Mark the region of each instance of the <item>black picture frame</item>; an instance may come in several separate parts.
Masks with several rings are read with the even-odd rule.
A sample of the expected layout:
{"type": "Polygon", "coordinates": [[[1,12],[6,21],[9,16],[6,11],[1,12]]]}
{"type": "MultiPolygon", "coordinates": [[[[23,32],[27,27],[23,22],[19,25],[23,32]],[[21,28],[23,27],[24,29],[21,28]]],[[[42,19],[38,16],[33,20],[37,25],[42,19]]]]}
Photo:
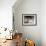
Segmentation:
{"type": "Polygon", "coordinates": [[[22,14],[22,26],[36,26],[37,24],[37,14],[22,14]]]}

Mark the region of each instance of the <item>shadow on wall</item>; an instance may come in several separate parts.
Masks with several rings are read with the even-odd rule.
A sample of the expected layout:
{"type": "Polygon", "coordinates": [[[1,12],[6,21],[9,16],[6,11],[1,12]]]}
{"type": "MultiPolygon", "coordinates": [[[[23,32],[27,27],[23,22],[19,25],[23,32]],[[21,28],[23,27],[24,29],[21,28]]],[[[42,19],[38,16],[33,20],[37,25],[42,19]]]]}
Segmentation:
{"type": "Polygon", "coordinates": [[[11,7],[14,9],[18,8],[21,4],[23,1],[24,0],[17,0],[16,3],[11,7]]]}

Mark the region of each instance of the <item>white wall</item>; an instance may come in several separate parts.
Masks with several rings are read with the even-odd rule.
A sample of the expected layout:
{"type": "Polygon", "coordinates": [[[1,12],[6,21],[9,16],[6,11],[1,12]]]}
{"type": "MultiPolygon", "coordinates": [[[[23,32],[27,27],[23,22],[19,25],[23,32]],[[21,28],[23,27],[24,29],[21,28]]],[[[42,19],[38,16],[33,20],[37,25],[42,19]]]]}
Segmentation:
{"type": "Polygon", "coordinates": [[[0,27],[6,27],[10,29],[12,28],[12,7],[16,1],[17,0],[0,0],[0,27]]]}
{"type": "Polygon", "coordinates": [[[15,30],[18,30],[18,32],[22,32],[24,37],[24,38],[28,37],[26,38],[31,39],[35,41],[36,46],[41,46],[41,36],[40,23],[40,18],[41,14],[40,16],[41,8],[41,1],[39,0],[22,0],[22,1],[18,6],[17,3],[13,6],[13,10],[15,22],[14,21],[15,26],[15,30]],[[37,26],[22,26],[22,14],[37,14],[37,26]],[[16,7],[16,5],[17,5],[17,6],[16,7]]]}
{"type": "Polygon", "coordinates": [[[46,46],[46,0],[42,0],[41,3],[41,15],[40,19],[41,17],[40,21],[41,19],[40,24],[41,22],[40,26],[41,24],[41,36],[42,40],[41,38],[42,42],[42,46],[46,46]]]}

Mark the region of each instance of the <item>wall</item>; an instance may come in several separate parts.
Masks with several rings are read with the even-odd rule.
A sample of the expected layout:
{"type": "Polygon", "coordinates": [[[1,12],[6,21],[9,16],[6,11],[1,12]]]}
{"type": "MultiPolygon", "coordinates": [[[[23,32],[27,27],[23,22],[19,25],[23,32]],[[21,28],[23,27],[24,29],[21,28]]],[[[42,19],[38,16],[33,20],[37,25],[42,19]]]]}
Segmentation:
{"type": "Polygon", "coordinates": [[[0,0],[0,27],[6,27],[10,29],[12,29],[12,8],[13,4],[17,1],[15,0],[0,0]]]}
{"type": "Polygon", "coordinates": [[[42,46],[46,46],[46,0],[42,0],[41,3],[41,15],[40,19],[41,17],[40,21],[41,25],[40,23],[41,29],[41,34],[42,46]]]}
{"type": "MultiPolygon", "coordinates": [[[[41,8],[41,1],[39,0],[22,0],[22,2],[18,4],[19,3],[15,3],[15,5],[13,7],[14,20],[16,20],[14,22],[15,26],[15,30],[18,30],[18,32],[22,32],[23,34],[24,39],[27,39],[25,38],[33,40],[35,42],[36,46],[41,46],[41,36],[40,23],[40,17],[41,15],[40,14],[41,10],[40,12],[41,8]],[[22,26],[22,14],[37,14],[37,26],[22,26]]],[[[18,2],[19,2],[19,1],[18,0],[18,2]]]]}

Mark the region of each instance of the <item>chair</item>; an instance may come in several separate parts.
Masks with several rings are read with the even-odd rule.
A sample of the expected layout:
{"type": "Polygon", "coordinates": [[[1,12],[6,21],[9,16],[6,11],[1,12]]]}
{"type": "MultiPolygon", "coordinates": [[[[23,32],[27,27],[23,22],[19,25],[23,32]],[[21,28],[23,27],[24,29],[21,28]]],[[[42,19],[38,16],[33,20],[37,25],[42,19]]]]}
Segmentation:
{"type": "Polygon", "coordinates": [[[14,39],[15,37],[16,46],[21,46],[22,44],[22,33],[15,33],[14,39]]]}

